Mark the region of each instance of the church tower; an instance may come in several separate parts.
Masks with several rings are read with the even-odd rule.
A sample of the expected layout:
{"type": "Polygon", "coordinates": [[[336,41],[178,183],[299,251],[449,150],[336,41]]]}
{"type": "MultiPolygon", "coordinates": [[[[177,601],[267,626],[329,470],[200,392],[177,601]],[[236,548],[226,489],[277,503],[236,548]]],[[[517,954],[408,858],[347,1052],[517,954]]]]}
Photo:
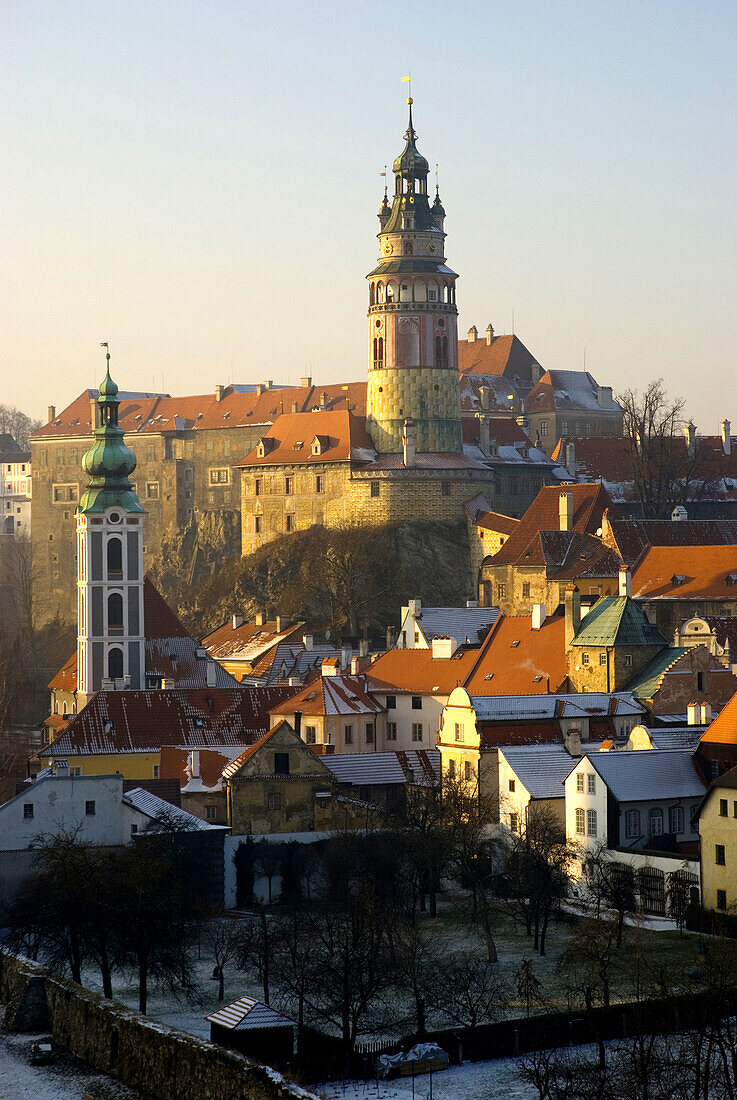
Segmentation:
{"type": "Polygon", "coordinates": [[[82,466],[91,479],[77,507],[78,613],[78,705],[81,709],[91,695],[104,686],[145,688],[143,582],[143,510],[128,477],[136,467],[136,458],[124,442],[123,432],[118,424],[118,388],[109,374],[110,353],[106,351],[107,371],[97,398],[93,446],[83,455],[82,466]]]}
{"type": "Polygon", "coordinates": [[[428,162],[417,150],[410,97],[405,149],[393,164],[394,194],[390,204],[386,190],[379,212],[380,263],[369,275],[367,429],[379,453],[402,452],[405,420],[414,425],[417,452],[459,453],[463,450],[457,344],[456,274],[444,263],[444,210],[437,190],[432,206],[427,193],[428,162]]]}

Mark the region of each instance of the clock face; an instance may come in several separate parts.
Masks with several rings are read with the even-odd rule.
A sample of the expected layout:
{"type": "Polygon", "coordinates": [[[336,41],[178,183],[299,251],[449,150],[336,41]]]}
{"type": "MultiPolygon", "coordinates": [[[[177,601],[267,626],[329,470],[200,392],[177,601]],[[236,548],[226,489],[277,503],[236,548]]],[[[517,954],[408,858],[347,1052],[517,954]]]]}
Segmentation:
{"type": "Polygon", "coordinates": [[[433,242],[428,245],[428,252],[432,254],[436,252],[436,246],[433,242]]]}
{"type": "Polygon", "coordinates": [[[383,250],[386,255],[390,255],[393,251],[393,247],[392,243],[387,241],[383,246],[383,250]]]}

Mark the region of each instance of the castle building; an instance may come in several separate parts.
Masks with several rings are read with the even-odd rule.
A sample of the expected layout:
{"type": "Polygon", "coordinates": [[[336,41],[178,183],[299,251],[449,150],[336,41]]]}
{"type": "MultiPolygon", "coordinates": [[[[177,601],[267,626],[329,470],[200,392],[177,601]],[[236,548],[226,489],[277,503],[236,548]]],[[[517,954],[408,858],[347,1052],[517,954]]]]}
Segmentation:
{"type": "Polygon", "coordinates": [[[107,373],[99,389],[99,426],[95,429],[93,445],[82,458],[82,468],[90,477],[89,486],[81,497],[76,511],[77,543],[78,640],[77,649],[78,680],[77,687],[80,704],[105,685],[138,689],[145,686],[144,639],[143,510],[129,480],[136,466],[135,457],[123,441],[123,432],[118,423],[118,388],[109,374],[109,350],[106,354],[107,373]]]}

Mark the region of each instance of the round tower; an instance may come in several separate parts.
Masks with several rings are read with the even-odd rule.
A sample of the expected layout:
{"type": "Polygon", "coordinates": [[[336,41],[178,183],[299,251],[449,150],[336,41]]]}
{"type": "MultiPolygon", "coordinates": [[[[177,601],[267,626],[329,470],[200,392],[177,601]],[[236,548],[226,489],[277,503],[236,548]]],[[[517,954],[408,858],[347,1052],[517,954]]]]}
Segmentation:
{"type": "Polygon", "coordinates": [[[109,373],[110,354],[106,351],[107,373],[100,386],[96,406],[96,422],[93,426],[94,444],[82,457],[82,468],[91,478],[77,508],[78,612],[78,705],[82,707],[90,695],[105,686],[145,688],[145,672],[143,588],[143,510],[129,479],[136,466],[136,457],[125,444],[123,432],[118,423],[118,388],[109,373]]]}
{"type": "Polygon", "coordinates": [[[444,262],[444,210],[437,191],[432,206],[427,195],[428,162],[417,150],[410,97],[405,149],[393,164],[395,183],[391,204],[386,190],[379,212],[380,263],[369,275],[367,429],[379,453],[401,452],[404,421],[410,417],[415,423],[417,452],[458,453],[463,450],[457,348],[456,274],[444,262]]]}

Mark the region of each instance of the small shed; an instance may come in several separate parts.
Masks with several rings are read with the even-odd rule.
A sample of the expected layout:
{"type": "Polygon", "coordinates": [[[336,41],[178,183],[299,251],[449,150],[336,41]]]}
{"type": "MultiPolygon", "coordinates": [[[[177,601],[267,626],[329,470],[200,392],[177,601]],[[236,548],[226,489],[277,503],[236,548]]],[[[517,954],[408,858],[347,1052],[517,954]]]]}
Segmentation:
{"type": "Polygon", "coordinates": [[[212,1042],[242,1054],[261,1063],[270,1064],[283,1064],[292,1060],[295,1049],[295,1022],[261,1002],[249,997],[243,997],[205,1017],[211,1028],[210,1038],[212,1042]]]}

